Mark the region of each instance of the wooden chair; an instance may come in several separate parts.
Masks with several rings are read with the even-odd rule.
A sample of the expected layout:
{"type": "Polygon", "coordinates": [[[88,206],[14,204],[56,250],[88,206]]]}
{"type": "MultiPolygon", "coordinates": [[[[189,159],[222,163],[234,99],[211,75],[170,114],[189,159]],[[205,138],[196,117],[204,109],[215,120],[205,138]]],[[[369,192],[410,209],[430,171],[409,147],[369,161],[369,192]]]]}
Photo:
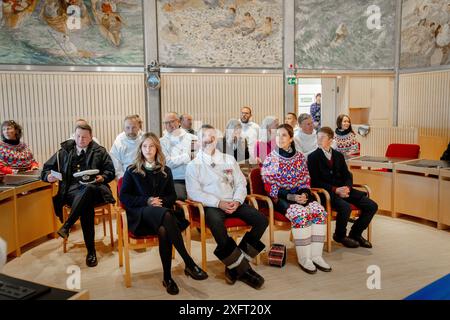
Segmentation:
{"type": "MultiPolygon", "coordinates": [[[[118,218],[117,219],[118,247],[119,257],[119,267],[123,266],[125,257],[125,273],[124,278],[126,287],[131,287],[131,275],[130,256],[129,251],[134,250],[155,247],[159,246],[158,236],[156,235],[137,236],[128,230],[128,225],[126,211],[122,204],[119,201],[119,204],[122,209],[118,218]]],[[[190,228],[188,227],[185,231],[185,240],[188,253],[190,254],[191,250],[191,241],[190,228]]],[[[176,205],[184,211],[186,219],[189,219],[189,216],[187,204],[181,201],[177,201],[176,205]]],[[[122,178],[120,178],[118,182],[118,196],[120,193],[120,189],[122,185],[122,178]]],[[[174,247],[172,247],[172,259],[174,259],[175,255],[174,247]]]]}
{"type": "MultiPolygon", "coordinates": [[[[191,223],[190,227],[200,229],[201,243],[202,265],[202,269],[207,273],[207,267],[206,244],[207,235],[210,231],[206,224],[204,208],[202,203],[190,200],[186,200],[186,204],[188,205],[189,219],[190,223],[191,223]]],[[[225,219],[225,226],[227,231],[236,242],[238,237],[243,235],[247,231],[251,230],[251,226],[247,225],[244,221],[238,218],[231,217],[225,219]]],[[[257,208],[256,200],[251,196],[247,196],[246,200],[253,206],[257,208]]],[[[258,264],[259,262],[259,255],[255,258],[255,263],[258,264]]]]}
{"type": "MultiPolygon", "coordinates": [[[[322,190],[326,200],[325,208],[328,213],[332,212],[327,216],[331,217],[331,220],[336,220],[337,213],[331,206],[331,201],[329,193],[325,190],[322,190]]],[[[350,222],[354,222],[356,218],[360,217],[361,212],[357,206],[350,204],[351,209],[352,209],[350,218],[350,222]]],[[[331,233],[331,225],[330,222],[327,226],[327,251],[330,252],[331,250],[331,241],[330,237],[331,233]]],[[[370,199],[371,190],[369,186],[361,184],[353,184],[352,188],[359,188],[364,189],[370,199]]],[[[372,223],[370,223],[367,229],[367,236],[369,241],[371,241],[372,235],[372,223]]]]}
{"type": "MultiPolygon", "coordinates": [[[[112,217],[114,210],[114,205],[110,203],[99,205],[94,208],[95,216],[97,218],[101,218],[103,223],[103,229],[104,237],[106,237],[106,223],[105,218],[108,219],[109,225],[111,248],[114,249],[114,241],[113,228],[112,217]]],[[[63,223],[67,220],[70,214],[71,207],[66,204],[63,208],[63,223]]],[[[63,239],[63,252],[66,253],[67,251],[68,238],[63,239]]]]}
{"type": "MultiPolygon", "coordinates": [[[[267,196],[261,176],[261,168],[253,168],[249,175],[250,189],[250,197],[254,198],[257,203],[256,205],[259,211],[269,217],[269,231],[270,245],[274,244],[274,230],[280,230],[291,231],[292,228],[290,220],[283,214],[275,210],[271,198],[267,196]]],[[[330,233],[331,219],[329,214],[327,217],[327,252],[331,252],[331,240],[330,233]]],[[[322,203],[318,194],[328,194],[324,189],[312,188],[311,190],[319,203],[322,203]]]]}

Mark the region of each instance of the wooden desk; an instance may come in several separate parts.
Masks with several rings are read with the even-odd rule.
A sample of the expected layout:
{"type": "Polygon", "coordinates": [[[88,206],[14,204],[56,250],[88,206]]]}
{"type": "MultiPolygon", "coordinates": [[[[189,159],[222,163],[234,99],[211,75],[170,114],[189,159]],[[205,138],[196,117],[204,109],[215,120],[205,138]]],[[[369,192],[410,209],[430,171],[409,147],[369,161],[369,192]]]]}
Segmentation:
{"type": "Polygon", "coordinates": [[[8,242],[8,253],[14,252],[19,257],[21,253],[21,247],[42,237],[56,233],[56,222],[52,200],[53,196],[56,192],[57,185],[39,181],[29,183],[19,186],[0,186],[0,190],[7,190],[0,193],[0,235],[8,242]]]}
{"type": "Polygon", "coordinates": [[[42,181],[37,181],[16,188],[17,214],[18,235],[19,247],[21,247],[44,236],[52,234],[56,231],[56,222],[52,199],[53,193],[53,185],[42,181]]]}
{"type": "Polygon", "coordinates": [[[388,211],[392,213],[394,206],[394,182],[392,169],[393,169],[395,163],[398,163],[409,160],[402,158],[396,158],[374,157],[371,159],[363,156],[350,159],[346,161],[353,176],[354,183],[359,184],[367,184],[372,190],[370,197],[377,203],[380,210],[388,211]],[[385,170],[372,170],[374,169],[387,169],[385,170]]]}
{"type": "Polygon", "coordinates": [[[18,247],[17,227],[16,210],[16,201],[15,192],[14,188],[4,187],[0,187],[0,235],[7,243],[7,254],[15,252],[16,255],[20,255],[20,250],[18,247]]]}
{"type": "Polygon", "coordinates": [[[438,229],[444,229],[450,227],[450,168],[440,169],[439,174],[439,203],[438,208],[439,212],[438,217],[438,229]]]}
{"type": "Polygon", "coordinates": [[[394,216],[400,214],[404,214],[421,218],[434,222],[438,221],[439,185],[439,166],[443,163],[439,161],[421,159],[404,162],[394,165],[394,191],[395,195],[394,204],[394,216]],[[436,164],[436,167],[425,167],[413,166],[420,161],[425,161],[436,164]]]}

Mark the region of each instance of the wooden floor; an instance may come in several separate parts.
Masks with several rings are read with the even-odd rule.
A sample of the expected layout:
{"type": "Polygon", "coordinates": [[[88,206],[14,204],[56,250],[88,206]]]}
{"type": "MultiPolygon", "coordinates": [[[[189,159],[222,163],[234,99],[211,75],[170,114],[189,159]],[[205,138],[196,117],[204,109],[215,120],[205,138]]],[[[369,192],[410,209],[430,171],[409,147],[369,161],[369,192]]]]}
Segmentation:
{"type": "MultiPolygon", "coordinates": [[[[94,268],[85,267],[85,249],[80,245],[69,249],[68,253],[63,254],[61,238],[48,240],[28,250],[19,258],[12,259],[2,270],[5,274],[58,287],[65,288],[68,275],[65,270],[71,265],[81,266],[81,288],[89,290],[91,299],[273,299],[401,299],[450,272],[450,232],[439,230],[430,226],[406,220],[377,215],[374,220],[373,249],[347,249],[333,242],[333,253],[324,253],[324,257],[334,270],[330,273],[307,274],[298,268],[295,250],[289,240],[289,233],[280,231],[276,233],[276,241],[288,244],[288,261],[285,267],[281,269],[267,265],[266,258],[255,268],[266,280],[264,287],[260,290],[255,290],[240,282],[232,286],[225,283],[223,273],[223,264],[212,254],[216,243],[211,239],[208,243],[208,267],[209,279],[202,281],[196,281],[186,277],[183,272],[184,265],[178,254],[173,263],[173,276],[180,289],[180,295],[172,296],[167,294],[161,283],[162,277],[161,265],[157,248],[139,252],[132,251],[132,288],[126,288],[122,277],[123,271],[118,266],[118,250],[111,251],[108,238],[101,239],[102,234],[101,225],[97,226],[97,249],[99,264],[94,268]],[[368,276],[367,268],[372,265],[378,265],[381,270],[381,290],[369,290],[366,284],[368,276]]],[[[194,259],[200,264],[200,247],[197,234],[193,234],[192,250],[194,259]]],[[[82,240],[81,231],[77,229],[69,238],[70,242],[82,240]]],[[[267,232],[263,240],[267,241],[267,232]]]]}

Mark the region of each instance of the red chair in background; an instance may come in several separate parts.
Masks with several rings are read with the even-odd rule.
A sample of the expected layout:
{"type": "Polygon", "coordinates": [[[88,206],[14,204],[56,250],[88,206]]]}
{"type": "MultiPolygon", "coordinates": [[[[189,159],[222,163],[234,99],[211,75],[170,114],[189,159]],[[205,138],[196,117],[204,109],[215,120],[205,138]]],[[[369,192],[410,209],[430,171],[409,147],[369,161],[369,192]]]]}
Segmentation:
{"type": "Polygon", "coordinates": [[[420,145],[414,144],[402,144],[392,143],[394,144],[389,144],[385,154],[386,157],[395,158],[401,158],[416,159],[419,157],[420,149],[420,145]]]}
{"type": "MultiPolygon", "coordinates": [[[[128,230],[127,215],[124,207],[120,202],[120,190],[122,186],[122,177],[118,181],[118,193],[117,191],[119,205],[122,210],[117,218],[118,247],[119,255],[119,267],[123,267],[123,260],[125,256],[125,283],[126,287],[131,287],[131,275],[129,251],[132,250],[159,246],[158,237],[157,235],[136,236],[132,232],[128,230]]],[[[186,249],[190,255],[191,250],[191,239],[190,228],[188,227],[185,231],[185,235],[186,249]]],[[[181,201],[177,201],[176,205],[182,209],[185,215],[186,219],[189,219],[189,215],[187,205],[181,201]]],[[[172,246],[172,259],[175,255],[175,251],[172,246]]]]}

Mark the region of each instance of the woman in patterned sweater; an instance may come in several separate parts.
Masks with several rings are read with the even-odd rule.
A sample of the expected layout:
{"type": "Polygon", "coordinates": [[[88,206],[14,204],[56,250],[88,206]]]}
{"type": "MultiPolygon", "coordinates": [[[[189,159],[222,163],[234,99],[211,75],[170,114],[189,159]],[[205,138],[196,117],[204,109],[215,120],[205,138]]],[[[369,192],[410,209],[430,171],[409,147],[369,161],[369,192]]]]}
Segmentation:
{"type": "Polygon", "coordinates": [[[21,126],[12,120],[2,122],[1,129],[0,154],[0,172],[6,174],[16,173],[19,171],[24,171],[38,169],[39,165],[34,159],[32,152],[26,144],[20,142],[22,135],[22,130],[21,126]]]}
{"type": "Polygon", "coordinates": [[[307,273],[316,273],[317,269],[327,272],[331,271],[331,267],[326,263],[322,257],[323,246],[326,235],[326,220],[327,214],[325,210],[314,198],[310,189],[310,179],[305,157],[300,152],[296,152],[293,140],[293,128],[289,125],[283,124],[277,127],[276,142],[276,147],[264,161],[261,173],[265,189],[273,201],[276,210],[284,215],[291,221],[299,265],[307,273]]]}
{"type": "Polygon", "coordinates": [[[360,154],[360,144],[356,139],[356,135],[352,129],[350,117],[347,115],[342,114],[338,116],[336,123],[337,127],[335,131],[335,142],[333,148],[342,153],[347,158],[361,155],[360,154]]]}

